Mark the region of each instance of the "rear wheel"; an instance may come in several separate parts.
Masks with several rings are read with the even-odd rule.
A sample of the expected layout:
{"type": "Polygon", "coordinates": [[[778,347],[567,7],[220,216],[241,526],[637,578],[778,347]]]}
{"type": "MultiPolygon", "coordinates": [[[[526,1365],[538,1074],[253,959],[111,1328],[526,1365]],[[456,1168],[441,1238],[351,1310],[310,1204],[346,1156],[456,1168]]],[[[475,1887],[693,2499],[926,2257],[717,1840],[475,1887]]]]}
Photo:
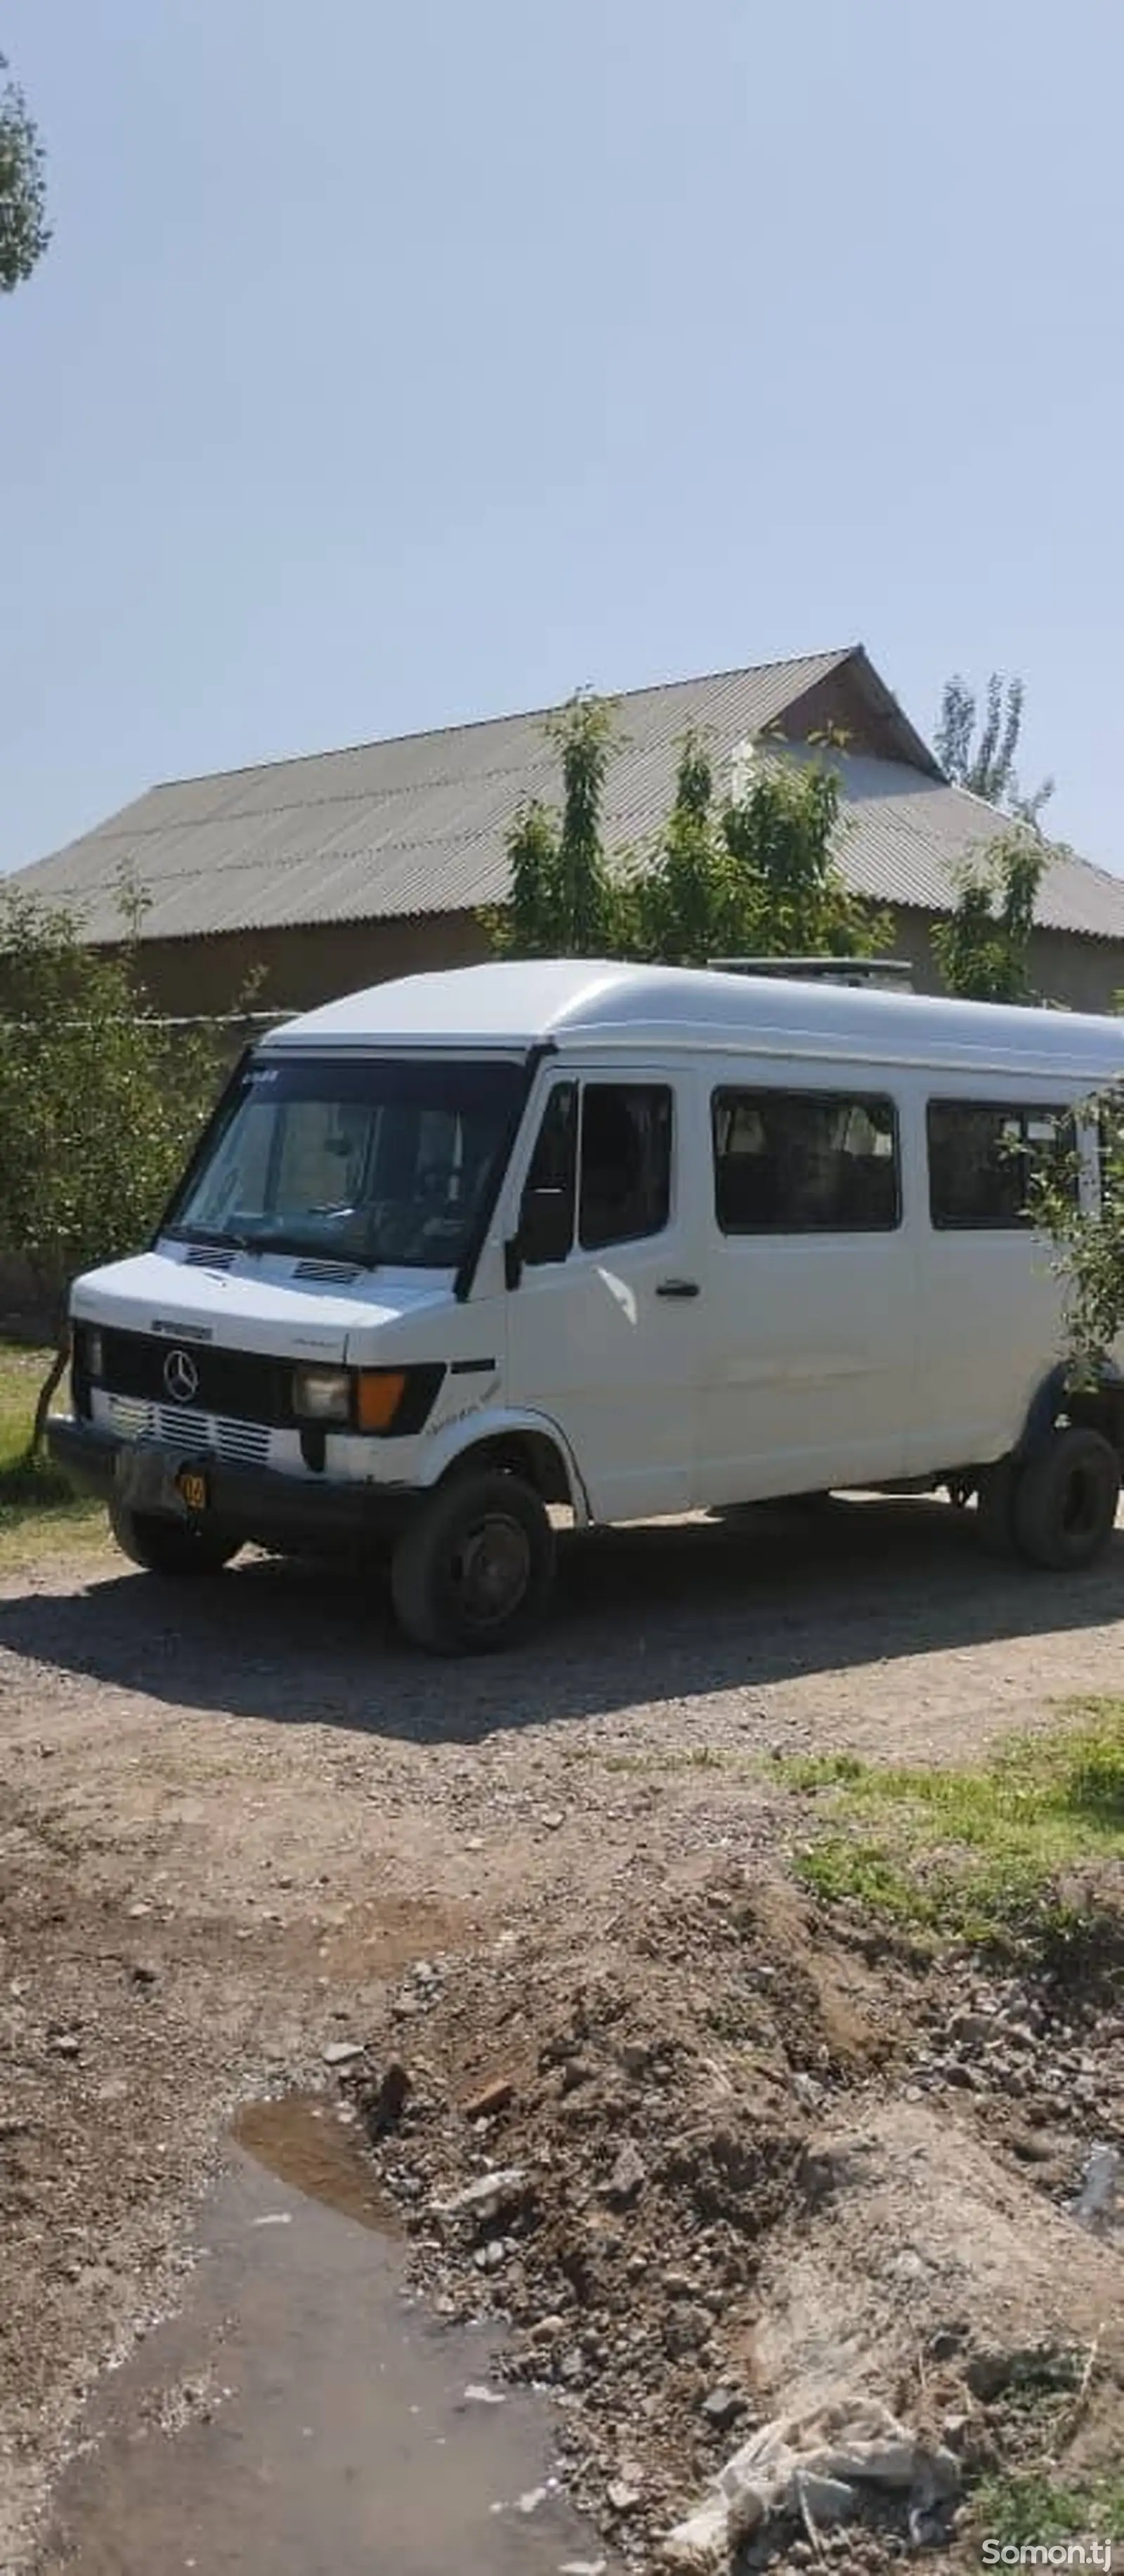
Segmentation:
{"type": "Polygon", "coordinates": [[[519,1476],[498,1470],[466,1470],[438,1488],[409,1522],[395,1550],[391,1575],[393,1599],[400,1625],[413,1642],[441,1655],[481,1654],[509,1647],[528,1635],[546,1610],[554,1580],[555,1544],[549,1516],[537,1492],[519,1476]]]}
{"type": "Polygon", "coordinates": [[[1027,1461],[1016,1486],[1013,1510],[1015,1540],[1021,1554],[1034,1564],[1058,1570],[1080,1568],[1094,1561],[1107,1547],[1114,1527],[1121,1489],[1121,1462],[1117,1450],[1099,1431],[1077,1425],[1055,1432],[1047,1443],[1027,1461]]]}
{"type": "Polygon", "coordinates": [[[186,1520],[181,1521],[168,1515],[136,1513],[115,1502],[109,1506],[110,1526],[118,1546],[135,1565],[168,1578],[191,1578],[214,1575],[222,1571],[238,1552],[239,1542],[186,1520]]]}

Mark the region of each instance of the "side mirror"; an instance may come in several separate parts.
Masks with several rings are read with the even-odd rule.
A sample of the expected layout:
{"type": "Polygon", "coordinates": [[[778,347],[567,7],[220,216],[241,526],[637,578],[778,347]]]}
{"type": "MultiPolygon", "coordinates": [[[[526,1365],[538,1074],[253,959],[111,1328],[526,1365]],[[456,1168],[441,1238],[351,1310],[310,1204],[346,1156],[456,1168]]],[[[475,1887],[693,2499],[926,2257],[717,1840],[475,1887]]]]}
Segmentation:
{"type": "Polygon", "coordinates": [[[573,1204],[569,1191],[555,1188],[529,1188],[523,1194],[517,1243],[520,1260],[526,1265],[537,1266],[565,1261],[570,1250],[573,1230],[573,1204]]]}

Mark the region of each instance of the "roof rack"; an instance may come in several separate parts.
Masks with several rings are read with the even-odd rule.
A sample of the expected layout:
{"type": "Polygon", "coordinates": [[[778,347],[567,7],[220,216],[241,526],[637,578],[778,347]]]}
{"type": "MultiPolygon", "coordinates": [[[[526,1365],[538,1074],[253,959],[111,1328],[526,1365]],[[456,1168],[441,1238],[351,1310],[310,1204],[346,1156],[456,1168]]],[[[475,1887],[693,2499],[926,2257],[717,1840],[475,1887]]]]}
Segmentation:
{"type": "Polygon", "coordinates": [[[822,956],[781,958],[769,956],[757,958],[715,958],[707,960],[707,970],[778,979],[824,982],[855,987],[877,987],[910,992],[914,990],[911,966],[908,961],[881,957],[863,958],[856,957],[836,958],[822,956]]]}

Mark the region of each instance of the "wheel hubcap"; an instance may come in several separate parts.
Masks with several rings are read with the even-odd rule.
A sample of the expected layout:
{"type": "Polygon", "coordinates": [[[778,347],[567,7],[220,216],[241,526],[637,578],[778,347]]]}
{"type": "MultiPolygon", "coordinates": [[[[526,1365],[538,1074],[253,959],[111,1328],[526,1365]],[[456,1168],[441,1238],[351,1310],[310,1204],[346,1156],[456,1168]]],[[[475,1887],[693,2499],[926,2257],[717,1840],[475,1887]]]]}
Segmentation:
{"type": "Polygon", "coordinates": [[[481,1629],[500,1626],[519,1609],[527,1591],[531,1573],[531,1551],[529,1538],[519,1522],[502,1514],[491,1514],[466,1534],[459,1546],[453,1566],[453,1578],[462,1614],[472,1626],[481,1629]]]}

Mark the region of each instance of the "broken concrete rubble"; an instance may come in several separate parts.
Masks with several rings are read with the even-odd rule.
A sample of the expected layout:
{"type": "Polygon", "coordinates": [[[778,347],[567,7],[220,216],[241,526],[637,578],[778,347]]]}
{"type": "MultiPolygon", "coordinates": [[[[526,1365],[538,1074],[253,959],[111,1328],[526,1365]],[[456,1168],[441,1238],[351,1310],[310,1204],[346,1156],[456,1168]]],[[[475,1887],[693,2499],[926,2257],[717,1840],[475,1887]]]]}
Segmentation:
{"type": "Polygon", "coordinates": [[[667,2536],[662,2553],[665,2564],[706,2576],[728,2567],[737,2549],[773,2517],[796,2514],[817,2528],[852,2520],[860,2513],[864,2486],[906,2493],[911,2515],[928,2516],[959,2494],[961,2467],[953,2452],[910,2431],[876,2401],[857,2397],[803,2415],[778,2418],[760,2428],[725,2464],[711,2493],[667,2536]]]}

